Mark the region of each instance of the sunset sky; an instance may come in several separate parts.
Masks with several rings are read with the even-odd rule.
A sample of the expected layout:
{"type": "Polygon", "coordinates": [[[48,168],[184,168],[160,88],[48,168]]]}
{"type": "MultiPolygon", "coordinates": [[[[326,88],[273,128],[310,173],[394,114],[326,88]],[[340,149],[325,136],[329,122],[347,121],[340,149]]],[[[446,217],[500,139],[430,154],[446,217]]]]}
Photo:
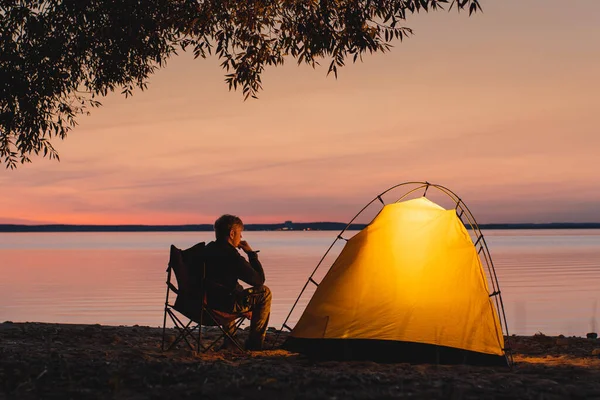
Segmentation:
{"type": "Polygon", "coordinates": [[[263,88],[258,100],[243,101],[242,92],[229,92],[217,57],[194,60],[190,54],[182,54],[149,79],[149,89],[126,99],[117,92],[102,100],[104,106],[79,119],[79,124],[64,142],[54,142],[61,156],[60,162],[39,158],[13,171],[0,168],[0,223],[135,224],[181,224],[212,223],[221,213],[237,213],[248,223],[327,221],[348,221],[363,205],[388,187],[406,181],[425,180],[449,187],[464,200],[480,223],[505,222],[600,222],[600,0],[481,0],[484,12],[471,16],[453,11],[410,16],[406,23],[416,34],[386,54],[366,55],[363,62],[341,68],[338,78],[326,77],[327,61],[318,69],[298,65],[290,58],[284,67],[270,68],[263,74],[263,88]]]}

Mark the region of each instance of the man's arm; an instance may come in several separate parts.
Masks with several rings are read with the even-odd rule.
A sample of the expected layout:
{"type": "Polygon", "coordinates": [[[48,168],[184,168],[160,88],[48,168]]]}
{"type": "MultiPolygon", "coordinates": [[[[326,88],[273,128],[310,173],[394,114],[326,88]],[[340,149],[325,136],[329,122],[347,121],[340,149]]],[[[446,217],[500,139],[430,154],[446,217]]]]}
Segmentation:
{"type": "Polygon", "coordinates": [[[265,276],[264,271],[257,254],[246,241],[241,241],[239,247],[248,255],[249,262],[242,256],[238,253],[239,260],[235,263],[236,267],[236,272],[239,279],[248,284],[254,286],[259,286],[264,284],[265,280],[265,276]]]}

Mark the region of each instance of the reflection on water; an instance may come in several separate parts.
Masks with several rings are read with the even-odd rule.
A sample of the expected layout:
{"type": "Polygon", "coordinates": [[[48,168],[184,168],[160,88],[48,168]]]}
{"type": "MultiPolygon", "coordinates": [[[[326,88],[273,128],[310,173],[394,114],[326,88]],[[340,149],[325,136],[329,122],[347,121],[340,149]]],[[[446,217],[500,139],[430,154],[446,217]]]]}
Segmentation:
{"type": "MultiPolygon", "coordinates": [[[[158,326],[162,323],[168,250],[171,243],[183,248],[212,239],[211,232],[157,233],[0,233],[0,320],[76,323],[90,323],[158,326]]],[[[584,335],[597,329],[598,301],[600,294],[600,230],[551,230],[537,231],[484,231],[493,259],[501,289],[510,333],[531,334],[541,331],[546,334],[584,335]]],[[[337,232],[246,232],[244,236],[260,254],[274,298],[271,320],[271,326],[280,327],[306,280],[336,236],[337,232]]],[[[339,240],[317,273],[317,282],[324,275],[344,244],[339,240]]],[[[291,320],[292,327],[315,289],[310,284],[306,295],[302,298],[291,320]]]]}

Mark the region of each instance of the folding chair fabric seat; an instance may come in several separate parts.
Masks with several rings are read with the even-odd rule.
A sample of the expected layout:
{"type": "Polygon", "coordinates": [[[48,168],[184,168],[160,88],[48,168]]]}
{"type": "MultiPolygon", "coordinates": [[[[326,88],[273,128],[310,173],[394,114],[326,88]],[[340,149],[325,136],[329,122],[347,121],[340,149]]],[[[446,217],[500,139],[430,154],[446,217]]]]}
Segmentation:
{"type": "Polygon", "coordinates": [[[190,348],[197,352],[210,350],[221,338],[229,337],[238,348],[244,349],[232,336],[245,319],[251,319],[251,312],[243,313],[230,313],[210,308],[207,304],[204,254],[205,243],[201,242],[186,250],[181,250],[171,244],[170,257],[167,272],[167,290],[164,313],[162,349],[165,350],[166,321],[168,314],[179,334],[166,350],[171,349],[181,341],[185,341],[190,348]],[[204,346],[202,342],[202,331],[201,326],[218,326],[222,332],[209,346],[204,346]],[[228,325],[234,321],[234,332],[227,332],[224,327],[228,325]],[[169,295],[171,291],[177,296],[173,305],[169,301],[169,295]],[[171,271],[173,271],[177,282],[177,287],[171,281],[171,271]],[[174,311],[187,319],[185,323],[174,311]],[[197,330],[197,337],[193,337],[196,330],[197,330]]]}

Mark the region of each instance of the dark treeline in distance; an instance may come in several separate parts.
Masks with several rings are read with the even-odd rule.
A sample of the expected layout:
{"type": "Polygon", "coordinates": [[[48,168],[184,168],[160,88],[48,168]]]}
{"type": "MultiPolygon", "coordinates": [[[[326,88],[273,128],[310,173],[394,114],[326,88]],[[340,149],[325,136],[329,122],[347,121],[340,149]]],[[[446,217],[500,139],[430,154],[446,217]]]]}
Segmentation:
{"type": "MultiPolygon", "coordinates": [[[[0,224],[0,232],[152,232],[171,231],[175,232],[180,231],[214,231],[213,224],[166,225],[64,225],[60,224],[38,225],[30,225],[0,224]]],[[[290,223],[289,221],[285,223],[275,224],[245,224],[243,228],[247,231],[282,231],[293,230],[297,231],[310,230],[341,230],[347,225],[343,223],[333,222],[292,223],[290,223]]],[[[366,225],[364,224],[352,224],[350,229],[355,230],[363,229],[366,225]]]]}
{"type": "MultiPolygon", "coordinates": [[[[0,224],[0,232],[171,232],[194,231],[213,231],[213,224],[166,225],[65,225],[61,224],[41,225],[30,225],[0,224]]],[[[275,224],[246,224],[244,229],[248,231],[303,231],[307,230],[340,231],[345,228],[347,224],[338,222],[319,222],[293,223],[287,220],[285,223],[275,224]]],[[[600,223],[514,223],[510,224],[483,224],[479,225],[481,229],[600,229],[600,223]]],[[[349,230],[359,230],[364,228],[366,224],[351,224],[349,230]]]]}

